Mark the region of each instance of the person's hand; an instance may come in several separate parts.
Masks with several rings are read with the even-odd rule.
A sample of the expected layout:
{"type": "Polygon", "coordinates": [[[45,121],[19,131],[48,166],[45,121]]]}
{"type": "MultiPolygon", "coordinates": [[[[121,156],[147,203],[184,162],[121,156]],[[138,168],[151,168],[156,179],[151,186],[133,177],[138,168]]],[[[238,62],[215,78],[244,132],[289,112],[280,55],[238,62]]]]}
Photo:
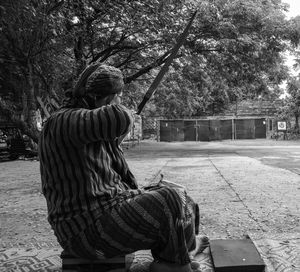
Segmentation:
{"type": "Polygon", "coordinates": [[[160,181],[158,183],[159,186],[165,186],[173,188],[181,189],[186,190],[186,187],[182,185],[166,180],[164,178],[163,174],[161,174],[160,181]]]}
{"type": "Polygon", "coordinates": [[[162,186],[168,186],[166,187],[181,189],[186,190],[185,186],[179,184],[166,180],[160,180],[159,185],[162,186]]]}

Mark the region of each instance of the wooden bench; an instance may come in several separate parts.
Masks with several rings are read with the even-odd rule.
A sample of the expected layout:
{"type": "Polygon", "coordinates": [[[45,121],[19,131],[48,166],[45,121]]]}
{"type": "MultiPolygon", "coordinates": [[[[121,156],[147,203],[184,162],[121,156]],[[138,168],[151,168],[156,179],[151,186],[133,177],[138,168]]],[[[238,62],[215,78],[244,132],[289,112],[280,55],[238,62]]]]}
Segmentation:
{"type": "Polygon", "coordinates": [[[119,272],[125,272],[129,271],[129,268],[134,258],[134,254],[130,254],[116,257],[107,259],[99,259],[95,260],[80,258],[71,255],[63,251],[60,256],[62,260],[62,272],[119,272]]]}

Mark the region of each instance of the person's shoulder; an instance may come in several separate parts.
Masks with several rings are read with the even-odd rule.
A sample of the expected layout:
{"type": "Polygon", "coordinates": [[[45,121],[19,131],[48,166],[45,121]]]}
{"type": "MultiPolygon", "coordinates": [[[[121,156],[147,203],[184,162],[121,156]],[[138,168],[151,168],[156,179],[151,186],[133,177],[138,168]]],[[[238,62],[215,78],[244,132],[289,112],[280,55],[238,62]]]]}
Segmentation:
{"type": "Polygon", "coordinates": [[[70,108],[59,108],[48,117],[45,123],[49,124],[54,123],[55,123],[59,120],[60,120],[65,117],[64,116],[68,115],[72,112],[79,110],[80,109],[70,108]]]}
{"type": "Polygon", "coordinates": [[[72,113],[76,113],[76,112],[80,113],[86,111],[88,111],[88,109],[82,108],[63,108],[65,107],[61,108],[54,112],[51,116],[51,117],[56,118],[54,117],[59,117],[59,116],[68,114],[72,113]]]}

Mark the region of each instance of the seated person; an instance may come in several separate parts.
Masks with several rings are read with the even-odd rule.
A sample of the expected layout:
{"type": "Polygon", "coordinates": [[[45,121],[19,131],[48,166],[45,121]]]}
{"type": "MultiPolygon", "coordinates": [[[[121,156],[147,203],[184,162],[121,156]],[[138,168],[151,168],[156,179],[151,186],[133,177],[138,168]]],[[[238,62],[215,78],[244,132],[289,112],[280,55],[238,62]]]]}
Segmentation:
{"type": "Polygon", "coordinates": [[[151,187],[147,189],[139,188],[133,174],[129,168],[119,144],[129,131],[133,122],[133,117],[131,111],[121,104],[121,96],[124,85],[122,73],[119,69],[105,65],[95,64],[86,68],[79,78],[76,85],[62,107],[49,117],[42,130],[39,145],[40,167],[43,193],[47,201],[48,213],[48,219],[61,246],[73,255],[86,258],[109,258],[130,253],[143,249],[150,249],[155,260],[151,266],[152,271],[191,271],[191,253],[195,254],[207,246],[198,234],[198,225],[195,219],[199,219],[198,206],[191,199],[182,188],[163,185],[151,187]]]}

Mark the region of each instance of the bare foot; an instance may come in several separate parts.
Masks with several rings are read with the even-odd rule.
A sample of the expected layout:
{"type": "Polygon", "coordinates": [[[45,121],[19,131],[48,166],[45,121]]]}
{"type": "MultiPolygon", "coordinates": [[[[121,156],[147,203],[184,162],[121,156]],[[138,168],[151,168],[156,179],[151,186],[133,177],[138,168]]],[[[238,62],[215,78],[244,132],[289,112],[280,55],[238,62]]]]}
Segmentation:
{"type": "Polygon", "coordinates": [[[209,246],[209,238],[207,236],[203,235],[200,235],[196,236],[196,248],[192,251],[189,252],[189,255],[191,259],[194,259],[195,256],[200,253],[204,251],[203,250],[209,246]]]}
{"type": "Polygon", "coordinates": [[[150,266],[150,272],[192,272],[192,270],[190,264],[182,265],[174,264],[165,262],[161,262],[153,261],[150,266]]]}
{"type": "Polygon", "coordinates": [[[150,266],[150,271],[153,272],[191,272],[199,268],[199,263],[193,260],[196,255],[202,252],[203,252],[203,250],[209,246],[209,240],[207,236],[203,236],[200,235],[196,236],[196,247],[193,251],[189,252],[190,260],[191,258],[191,263],[186,265],[181,266],[177,264],[174,264],[165,262],[161,262],[153,261],[150,266]]]}

